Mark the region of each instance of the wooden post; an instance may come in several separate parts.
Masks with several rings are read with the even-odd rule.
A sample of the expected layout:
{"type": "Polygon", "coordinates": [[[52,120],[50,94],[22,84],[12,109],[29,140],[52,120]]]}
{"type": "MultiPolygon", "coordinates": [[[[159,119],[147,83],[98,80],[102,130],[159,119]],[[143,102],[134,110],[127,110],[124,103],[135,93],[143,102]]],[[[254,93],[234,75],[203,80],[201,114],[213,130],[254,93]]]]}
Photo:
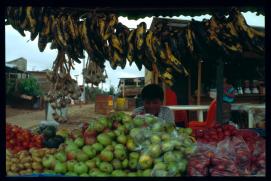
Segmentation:
{"type": "Polygon", "coordinates": [[[123,95],[122,95],[124,99],[125,95],[125,80],[123,80],[123,93],[122,91],[123,95]]]}
{"type": "Polygon", "coordinates": [[[191,96],[191,76],[189,76],[188,79],[188,101],[190,105],[192,103],[191,96]]]}
{"type": "Polygon", "coordinates": [[[222,58],[219,58],[217,61],[217,66],[216,79],[217,95],[217,107],[216,116],[217,120],[215,120],[219,123],[223,123],[223,116],[222,118],[223,110],[222,106],[223,104],[223,84],[224,74],[223,76],[224,68],[224,63],[222,58]]]}
{"type": "Polygon", "coordinates": [[[198,89],[197,94],[197,105],[200,105],[201,97],[201,65],[202,63],[200,59],[198,62],[198,80],[197,85],[198,89]]]}

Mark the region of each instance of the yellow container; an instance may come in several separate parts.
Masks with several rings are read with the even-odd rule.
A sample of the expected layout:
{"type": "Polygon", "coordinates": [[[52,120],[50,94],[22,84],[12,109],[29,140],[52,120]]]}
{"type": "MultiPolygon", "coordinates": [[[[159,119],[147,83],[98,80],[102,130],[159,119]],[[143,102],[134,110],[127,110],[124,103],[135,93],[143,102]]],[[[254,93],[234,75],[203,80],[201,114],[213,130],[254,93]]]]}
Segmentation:
{"type": "Polygon", "coordinates": [[[126,110],[127,109],[127,105],[126,100],[125,98],[117,98],[116,101],[116,109],[119,110],[126,110]]]}

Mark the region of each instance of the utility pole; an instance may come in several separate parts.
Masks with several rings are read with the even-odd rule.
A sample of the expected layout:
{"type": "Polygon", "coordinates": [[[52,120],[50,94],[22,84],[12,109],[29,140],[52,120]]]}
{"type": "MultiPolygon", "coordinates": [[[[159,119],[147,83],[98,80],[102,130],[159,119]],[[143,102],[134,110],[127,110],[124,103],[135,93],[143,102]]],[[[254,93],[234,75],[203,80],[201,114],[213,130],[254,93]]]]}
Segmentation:
{"type": "MultiPolygon", "coordinates": [[[[85,103],[85,82],[84,75],[83,78],[83,87],[82,98],[82,102],[85,103]]],[[[83,71],[85,67],[85,59],[83,59],[83,63],[82,74],[83,75],[83,71]]]]}
{"type": "Polygon", "coordinates": [[[78,86],[78,76],[80,75],[74,75],[76,79],[77,83],[78,86]]]}

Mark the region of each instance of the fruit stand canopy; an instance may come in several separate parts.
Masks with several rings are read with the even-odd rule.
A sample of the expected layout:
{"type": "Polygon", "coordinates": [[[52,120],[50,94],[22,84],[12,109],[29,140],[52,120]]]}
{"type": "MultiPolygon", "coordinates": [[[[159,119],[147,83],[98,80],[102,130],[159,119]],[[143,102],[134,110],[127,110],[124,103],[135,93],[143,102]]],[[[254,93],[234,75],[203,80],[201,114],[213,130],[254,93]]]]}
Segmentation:
{"type": "MultiPolygon", "coordinates": [[[[218,13],[225,14],[229,11],[230,7],[180,7],[176,8],[176,7],[172,8],[168,7],[164,8],[154,8],[145,7],[136,8],[138,7],[120,8],[105,7],[103,8],[96,8],[97,13],[98,11],[106,12],[106,11],[115,13],[119,16],[127,17],[129,19],[138,19],[142,18],[156,16],[154,17],[163,16],[168,16],[170,17],[183,15],[186,16],[199,16],[209,14],[218,13]]],[[[245,7],[238,7],[241,12],[246,12],[250,11],[254,13],[255,12],[259,15],[265,15],[264,7],[247,6],[245,7]]],[[[75,14],[82,15],[87,12],[91,9],[93,9],[93,7],[88,8],[76,7],[67,7],[63,8],[59,8],[65,11],[70,11],[75,14]]]]}

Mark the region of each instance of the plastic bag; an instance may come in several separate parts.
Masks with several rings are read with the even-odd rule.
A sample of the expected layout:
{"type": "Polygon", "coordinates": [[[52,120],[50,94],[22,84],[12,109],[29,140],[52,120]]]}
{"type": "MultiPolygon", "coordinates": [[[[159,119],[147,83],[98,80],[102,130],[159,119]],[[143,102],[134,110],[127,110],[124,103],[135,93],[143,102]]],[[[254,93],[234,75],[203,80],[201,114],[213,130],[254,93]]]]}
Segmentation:
{"type": "Polygon", "coordinates": [[[242,137],[238,137],[234,136],[232,137],[228,137],[226,138],[222,141],[218,143],[217,150],[223,157],[229,158],[229,160],[234,161],[234,163],[236,166],[240,175],[250,175],[251,168],[250,167],[251,164],[250,159],[250,151],[247,145],[243,139],[242,137]]]}
{"type": "Polygon", "coordinates": [[[190,156],[188,164],[188,168],[187,172],[189,176],[206,176],[208,175],[209,167],[211,162],[211,158],[212,158],[216,149],[214,146],[198,142],[197,144],[197,148],[195,152],[195,153],[190,156]]]}
{"type": "Polygon", "coordinates": [[[255,143],[255,148],[253,152],[252,151],[251,162],[252,160],[251,167],[251,171],[252,175],[254,175],[265,176],[266,164],[266,152],[265,148],[266,140],[262,138],[258,138],[256,142],[255,143]]]}

